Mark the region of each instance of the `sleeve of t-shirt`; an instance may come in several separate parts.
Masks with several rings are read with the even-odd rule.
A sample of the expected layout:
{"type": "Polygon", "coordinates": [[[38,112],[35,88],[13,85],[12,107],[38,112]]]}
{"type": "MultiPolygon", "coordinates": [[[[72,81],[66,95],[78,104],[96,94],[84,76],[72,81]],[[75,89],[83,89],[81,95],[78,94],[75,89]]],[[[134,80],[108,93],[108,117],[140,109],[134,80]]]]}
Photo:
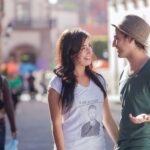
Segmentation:
{"type": "Polygon", "coordinates": [[[60,94],[61,92],[62,85],[62,81],[60,77],[56,76],[52,77],[49,83],[48,88],[52,88],[57,92],[60,94]]]}

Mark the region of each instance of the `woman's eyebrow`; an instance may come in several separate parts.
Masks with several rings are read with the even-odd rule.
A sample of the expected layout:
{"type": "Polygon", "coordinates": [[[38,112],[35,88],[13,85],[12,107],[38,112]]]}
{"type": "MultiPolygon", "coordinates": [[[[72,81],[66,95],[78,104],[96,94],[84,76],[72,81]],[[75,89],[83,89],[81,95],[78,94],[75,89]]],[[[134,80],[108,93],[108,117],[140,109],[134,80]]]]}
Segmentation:
{"type": "Polygon", "coordinates": [[[85,43],[83,46],[82,44],[82,47],[87,46],[85,43]]]}
{"type": "Polygon", "coordinates": [[[83,46],[86,46],[86,44],[83,44],[83,46]]]}

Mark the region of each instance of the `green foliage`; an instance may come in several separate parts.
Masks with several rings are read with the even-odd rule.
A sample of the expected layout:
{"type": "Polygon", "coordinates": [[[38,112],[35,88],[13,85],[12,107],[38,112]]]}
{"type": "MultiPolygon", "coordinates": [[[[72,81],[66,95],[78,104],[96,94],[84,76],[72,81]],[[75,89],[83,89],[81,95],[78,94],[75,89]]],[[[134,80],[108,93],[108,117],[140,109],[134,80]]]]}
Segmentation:
{"type": "Polygon", "coordinates": [[[64,8],[68,10],[77,10],[78,6],[77,8],[77,5],[72,2],[65,2],[64,4],[64,8]]]}
{"type": "Polygon", "coordinates": [[[62,4],[64,8],[64,9],[68,10],[72,10],[73,11],[78,10],[78,6],[79,7],[76,1],[72,0],[58,0],[58,3],[62,4]]]}
{"type": "Polygon", "coordinates": [[[93,37],[92,40],[93,50],[98,59],[104,60],[108,60],[108,38],[106,37],[93,37]]]}

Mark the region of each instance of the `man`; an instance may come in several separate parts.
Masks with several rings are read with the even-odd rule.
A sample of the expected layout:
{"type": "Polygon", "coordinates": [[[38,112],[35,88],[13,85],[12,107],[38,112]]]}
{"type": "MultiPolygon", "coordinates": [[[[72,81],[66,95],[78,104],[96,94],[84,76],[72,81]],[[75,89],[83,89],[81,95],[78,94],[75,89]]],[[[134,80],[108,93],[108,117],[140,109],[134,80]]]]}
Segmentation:
{"type": "Polygon", "coordinates": [[[116,33],[114,37],[113,46],[117,48],[118,57],[127,59],[129,63],[125,68],[120,78],[120,95],[122,102],[122,117],[120,123],[120,128],[118,144],[118,150],[150,150],[150,61],[149,57],[146,52],[146,47],[147,49],[148,44],[147,40],[150,32],[150,26],[141,18],[135,15],[127,15],[119,25],[113,24],[116,33]]]}
{"type": "Polygon", "coordinates": [[[81,131],[81,137],[96,136],[98,136],[100,131],[100,124],[96,119],[96,106],[94,105],[90,105],[88,109],[88,115],[90,120],[82,126],[81,131]]]}
{"type": "Polygon", "coordinates": [[[5,140],[6,133],[5,126],[5,113],[6,111],[9,120],[12,134],[13,139],[14,138],[16,138],[16,126],[15,122],[14,115],[13,103],[11,97],[10,89],[8,85],[8,83],[5,77],[1,75],[0,76],[0,150],[4,150],[5,140]]]}

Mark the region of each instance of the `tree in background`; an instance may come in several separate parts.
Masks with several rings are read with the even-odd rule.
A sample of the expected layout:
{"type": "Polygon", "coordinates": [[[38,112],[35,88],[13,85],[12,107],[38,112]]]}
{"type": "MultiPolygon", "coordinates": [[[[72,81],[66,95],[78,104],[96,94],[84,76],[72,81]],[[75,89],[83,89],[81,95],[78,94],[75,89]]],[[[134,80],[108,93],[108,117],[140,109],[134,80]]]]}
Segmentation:
{"type": "Polygon", "coordinates": [[[104,60],[108,60],[108,38],[106,37],[93,37],[92,40],[93,50],[98,60],[99,59],[104,60]]]}

